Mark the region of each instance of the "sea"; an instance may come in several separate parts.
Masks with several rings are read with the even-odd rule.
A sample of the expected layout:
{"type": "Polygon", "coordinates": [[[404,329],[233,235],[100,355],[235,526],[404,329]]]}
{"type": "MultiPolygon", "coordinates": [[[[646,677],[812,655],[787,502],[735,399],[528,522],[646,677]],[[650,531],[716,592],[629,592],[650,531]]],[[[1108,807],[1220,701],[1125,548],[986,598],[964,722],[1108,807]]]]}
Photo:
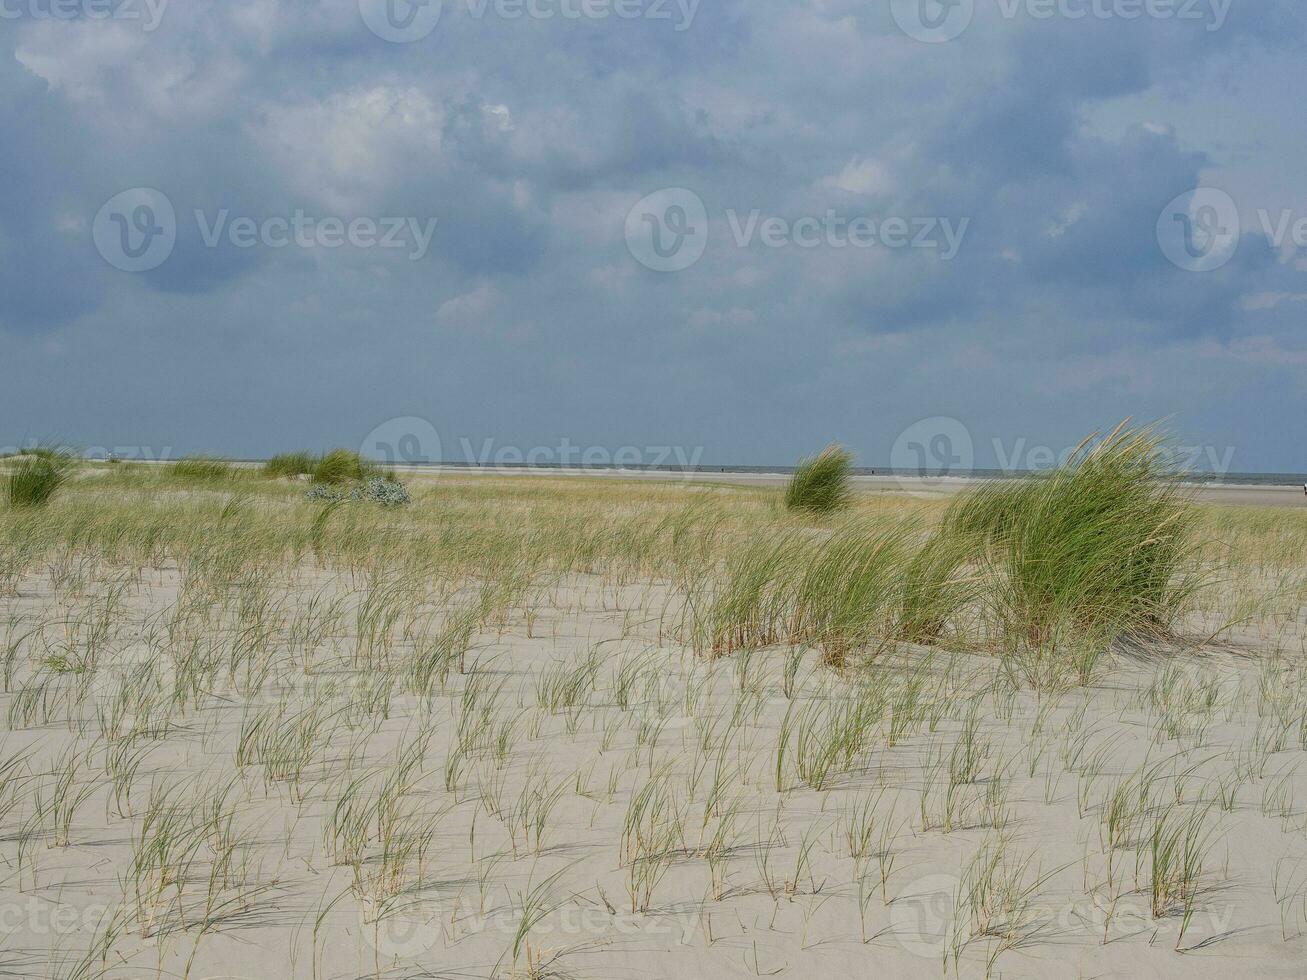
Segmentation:
{"type": "MultiPolygon", "coordinates": [[[[794,466],[720,465],[629,465],[601,464],[565,466],[547,463],[482,466],[476,463],[445,462],[438,464],[441,468],[515,470],[569,470],[656,472],[669,473],[787,475],[794,473],[794,466]]],[[[1289,486],[1302,487],[1307,484],[1307,473],[1268,473],[1232,472],[1222,473],[1196,471],[1180,475],[1181,482],[1205,485],[1289,486]]],[[[1041,471],[1029,470],[976,469],[950,471],[945,474],[887,467],[855,467],[850,471],[857,476],[879,476],[951,478],[965,480],[1010,478],[1035,475],[1041,471]]]]}

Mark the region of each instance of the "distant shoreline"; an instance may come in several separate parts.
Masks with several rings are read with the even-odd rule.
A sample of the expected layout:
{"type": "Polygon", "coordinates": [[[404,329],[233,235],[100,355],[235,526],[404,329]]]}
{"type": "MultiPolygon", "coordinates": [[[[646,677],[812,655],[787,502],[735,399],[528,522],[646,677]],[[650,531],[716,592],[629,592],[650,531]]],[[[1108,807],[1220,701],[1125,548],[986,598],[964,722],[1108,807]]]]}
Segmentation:
{"type": "MultiPolygon", "coordinates": [[[[482,473],[498,475],[531,474],[578,476],[639,476],[671,478],[698,478],[727,476],[744,480],[788,480],[795,467],[734,465],[718,466],[701,464],[691,467],[639,465],[565,465],[542,463],[484,464],[460,462],[420,463],[390,463],[378,460],[381,466],[411,473],[434,472],[482,473]]],[[[850,471],[855,479],[918,481],[932,484],[952,482],[964,484],[982,480],[1023,478],[1047,471],[1027,470],[978,469],[946,475],[922,475],[916,471],[896,470],[890,467],[855,467],[850,471]]],[[[1234,472],[1226,474],[1193,473],[1177,481],[1185,485],[1233,489],[1292,488],[1301,491],[1307,482],[1307,473],[1251,473],[1234,472]]],[[[210,457],[241,467],[263,465],[267,460],[263,458],[234,458],[214,456],[210,457]]],[[[178,460],[123,459],[128,463],[168,464],[178,460]]],[[[104,463],[104,458],[87,458],[89,463],[104,463]]]]}
{"type": "MultiPolygon", "coordinates": [[[[742,471],[738,469],[701,467],[695,470],[534,467],[486,467],[443,464],[393,467],[397,472],[420,476],[454,476],[538,478],[578,478],[719,484],[747,487],[779,487],[788,483],[791,474],[779,470],[742,471]]],[[[1280,484],[1198,482],[1186,480],[1181,485],[1193,490],[1195,499],[1202,503],[1276,507],[1307,507],[1307,499],[1301,482],[1280,484]]],[[[1033,475],[1025,473],[936,477],[861,473],[852,476],[852,485],[857,492],[899,494],[929,498],[949,496],[985,479],[1033,475]]],[[[1285,480],[1292,481],[1295,477],[1286,475],[1285,480]]]]}
{"type": "MultiPolygon", "coordinates": [[[[571,467],[540,465],[485,466],[476,464],[442,463],[438,464],[399,464],[388,468],[413,477],[458,476],[462,477],[604,479],[754,487],[783,487],[790,478],[792,467],[718,467],[700,466],[690,469],[667,467],[571,467]]],[[[1307,497],[1303,490],[1307,475],[1291,474],[1231,474],[1223,476],[1196,474],[1177,483],[1193,491],[1195,500],[1207,504],[1276,507],[1307,507],[1307,497]]],[[[855,490],[862,493],[903,494],[925,498],[946,497],[984,480],[1033,476],[1033,471],[978,470],[959,475],[928,477],[879,469],[855,468],[851,481],[855,490]]],[[[235,466],[254,468],[265,461],[252,459],[226,461],[235,466]]],[[[124,460],[162,465],[176,460],[124,460]]]]}
{"type": "MultiPolygon", "coordinates": [[[[485,471],[499,474],[522,471],[536,471],[574,475],[614,473],[621,474],[711,477],[724,475],[740,477],[788,480],[794,471],[793,467],[708,466],[702,465],[690,468],[668,467],[611,466],[489,465],[454,463],[434,464],[398,464],[396,468],[418,472],[426,470],[485,471]]],[[[1178,480],[1184,485],[1241,488],[1279,487],[1302,489],[1307,482],[1307,474],[1242,473],[1218,474],[1195,473],[1178,480]]],[[[854,478],[907,480],[972,482],[995,479],[1014,479],[1037,475],[1045,471],[1023,470],[972,470],[956,474],[932,475],[886,468],[855,468],[850,471],[854,478]]]]}

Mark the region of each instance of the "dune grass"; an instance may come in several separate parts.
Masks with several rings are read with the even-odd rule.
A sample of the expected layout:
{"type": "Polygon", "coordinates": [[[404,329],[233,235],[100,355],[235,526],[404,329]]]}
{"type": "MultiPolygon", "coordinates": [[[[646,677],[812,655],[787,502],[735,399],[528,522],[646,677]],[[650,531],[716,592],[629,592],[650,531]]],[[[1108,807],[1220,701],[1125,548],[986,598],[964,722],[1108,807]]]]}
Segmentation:
{"type": "Polygon", "coordinates": [[[1046,475],[1019,481],[988,483],[958,498],[944,524],[962,542],[971,542],[992,573],[990,608],[1004,634],[1034,648],[1051,646],[1060,636],[1094,636],[1106,641],[1120,634],[1165,631],[1201,582],[1192,572],[1198,547],[1198,515],[1173,477],[1163,440],[1151,429],[1130,429],[1123,424],[1104,439],[1085,441],[1066,465],[1046,475]]]}
{"type": "MultiPolygon", "coordinates": [[[[859,496],[832,527],[817,527],[776,507],[781,494],[772,490],[590,481],[457,478],[423,481],[420,499],[412,508],[325,510],[305,502],[300,491],[249,471],[180,464],[158,468],[124,465],[69,485],[54,518],[23,527],[0,521],[0,556],[16,563],[12,575],[74,548],[152,564],[166,554],[182,562],[232,560],[292,566],[308,555],[330,555],[345,567],[491,579],[510,573],[528,578],[597,573],[615,585],[654,580],[669,583],[679,597],[664,615],[665,629],[717,654],[781,644],[811,645],[836,664],[900,641],[964,649],[1071,648],[1129,633],[1163,632],[1202,583],[1197,563],[1226,577],[1259,563],[1292,562],[1307,544],[1307,522],[1269,522],[1256,510],[1193,508],[1167,476],[1164,450],[1150,432],[1121,431],[1084,448],[1065,468],[1042,478],[982,485],[949,503],[888,496],[859,496]],[[229,474],[230,498],[188,498],[176,476],[196,471],[229,474]],[[1216,537],[1239,545],[1218,553],[1216,537]]],[[[356,474],[364,463],[353,453],[338,450],[315,475],[356,474]]]]}
{"type": "Polygon", "coordinates": [[[972,550],[968,541],[943,529],[935,529],[914,552],[901,569],[902,583],[898,595],[898,606],[895,627],[896,638],[912,643],[927,644],[938,642],[944,637],[950,623],[955,621],[962,611],[973,606],[983,591],[985,579],[971,564],[972,550]]]}
{"type": "MultiPolygon", "coordinates": [[[[814,948],[847,940],[858,918],[865,948],[927,870],[957,881],[952,957],[977,976],[1032,937],[1066,884],[1103,897],[1109,922],[1075,937],[1096,949],[1123,894],[1161,925],[1184,922],[1221,880],[1216,824],[1252,817],[1234,849],[1242,895],[1268,827],[1247,798],[1285,822],[1286,843],[1302,837],[1289,776],[1247,786],[1275,752],[1306,743],[1307,671],[1287,657],[1260,680],[1209,678],[1181,653],[1164,673],[1116,660],[1110,684],[1052,697],[1009,683],[1008,648],[1109,627],[1151,633],[1183,606],[1191,562],[1215,558],[1214,529],[1240,545],[1219,553],[1222,571],[1300,562],[1307,523],[1265,521],[1261,512],[1192,508],[1153,466],[1147,435],[1115,433],[1048,480],[983,486],[953,503],[862,494],[833,520],[786,512],[781,490],[546,476],[418,476],[409,508],[314,507],[299,486],[238,467],[226,481],[195,485],[156,465],[81,466],[50,508],[0,513],[0,716],[22,741],[0,744],[0,814],[9,816],[17,883],[52,894],[68,880],[126,917],[90,945],[87,963],[210,976],[260,931],[259,962],[279,954],[337,961],[358,976],[491,964],[527,963],[522,976],[569,976],[538,920],[563,896],[583,896],[600,917],[587,953],[618,933],[603,931],[618,907],[652,916],[690,909],[687,936],[756,911],[760,935],[806,935],[814,948]],[[448,946],[394,951],[357,943],[361,923],[373,937],[442,931],[510,912],[511,926],[448,934],[448,946]],[[1075,585],[1039,587],[1039,570],[1055,557],[1075,585]],[[1193,792],[1209,775],[1225,804],[1219,815],[1193,792]],[[1041,840],[1040,866],[1014,847],[1019,836],[1041,840]],[[1198,778],[1175,750],[1202,749],[1198,778]],[[1052,638],[1031,638],[1028,622],[1053,622],[1052,638]],[[1102,839],[1074,830],[1096,813],[1102,839]],[[539,861],[560,869],[534,887],[539,861]],[[966,835],[986,831],[973,860],[966,835]],[[1090,518],[1113,529],[1076,534],[1090,518]]],[[[1143,929],[1111,941],[1156,956],[1168,948],[1143,929]]],[[[739,950],[711,939],[698,950],[728,973],[739,950]]],[[[1277,874],[1274,899],[1296,910],[1301,880],[1277,874]]],[[[749,970],[768,976],[786,961],[762,943],[749,970]]],[[[1263,887],[1248,921],[1270,922],[1276,911],[1263,887]]],[[[640,957],[672,955],[674,940],[640,943],[640,957]]],[[[790,972],[821,973],[816,957],[790,972]]]]}
{"type": "Polygon", "coordinates": [[[932,528],[915,521],[846,521],[828,532],[804,528],[772,533],[728,559],[707,600],[699,603],[698,644],[719,653],[783,643],[820,647],[829,662],[843,664],[853,650],[875,651],[893,640],[935,644],[945,636],[966,647],[998,646],[1081,657],[1125,634],[1164,634],[1200,587],[1198,513],[1172,478],[1163,441],[1151,430],[1122,426],[1105,438],[1086,441],[1064,467],[1044,476],[984,483],[958,496],[932,528]]]}
{"type": "Polygon", "coordinates": [[[233,468],[229,462],[213,456],[191,456],[178,460],[167,467],[168,474],[176,479],[203,482],[224,480],[232,476],[233,468]]]}
{"type": "Polygon", "coordinates": [[[962,608],[976,597],[979,580],[964,564],[965,554],[954,539],[930,531],[914,518],[872,519],[852,516],[827,533],[794,527],[768,536],[729,559],[698,622],[697,644],[718,654],[779,644],[806,645],[820,649],[827,663],[843,666],[854,650],[873,652],[898,639],[921,643],[937,641],[962,608]]]}
{"type": "Polygon", "coordinates": [[[71,456],[61,451],[42,449],[21,454],[4,478],[5,497],[10,506],[16,508],[29,508],[45,506],[67,480],[74,464],[71,456]]]}
{"type": "Polygon", "coordinates": [[[360,482],[379,473],[378,468],[370,462],[365,460],[356,452],[345,449],[336,449],[326,454],[316,462],[311,471],[313,482],[334,485],[356,482],[360,482]]]}
{"type": "Polygon", "coordinates": [[[270,478],[291,478],[303,475],[312,475],[318,463],[317,457],[307,450],[274,455],[263,464],[262,471],[264,475],[270,478]]]}
{"type": "Polygon", "coordinates": [[[814,457],[806,458],[800,462],[787,487],[785,501],[788,509],[819,513],[830,513],[846,507],[851,497],[850,474],[852,455],[843,447],[833,444],[814,457]]]}

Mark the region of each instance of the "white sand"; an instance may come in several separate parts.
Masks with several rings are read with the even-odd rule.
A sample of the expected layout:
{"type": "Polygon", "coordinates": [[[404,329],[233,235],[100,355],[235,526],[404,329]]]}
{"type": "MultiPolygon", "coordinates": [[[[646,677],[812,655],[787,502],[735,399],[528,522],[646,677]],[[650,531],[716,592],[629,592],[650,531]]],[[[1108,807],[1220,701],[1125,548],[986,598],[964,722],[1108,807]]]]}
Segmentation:
{"type": "MultiPolygon", "coordinates": [[[[789,475],[780,473],[757,473],[703,472],[683,473],[635,470],[608,470],[442,467],[396,467],[399,471],[411,476],[440,477],[481,477],[535,479],[555,478],[625,480],[754,487],[782,487],[789,481],[789,475]]],[[[1198,503],[1226,505],[1270,507],[1307,507],[1307,496],[1301,486],[1194,483],[1184,484],[1198,503]]],[[[857,492],[871,494],[900,494],[921,497],[948,497],[974,485],[977,480],[957,477],[923,478],[900,476],[861,475],[852,477],[851,483],[857,492]]]]}
{"type": "MultiPolygon", "coordinates": [[[[359,698],[377,671],[351,668],[358,637],[338,634],[313,650],[310,675],[285,651],[257,692],[207,691],[161,735],[130,715],[119,726],[145,754],[121,815],[106,777],[102,723],[117,693],[110,669],[73,711],[5,734],[0,759],[26,748],[38,773],[74,744],[85,754],[78,781],[92,788],[73,814],[69,847],[55,847],[38,818],[19,872],[19,836],[54,780],[39,776],[3,823],[2,964],[18,976],[67,975],[109,909],[122,909],[127,924],[106,958],[113,977],[181,976],[194,950],[190,977],[514,976],[513,945],[524,899],[542,882],[543,913],[518,953],[515,976],[527,976],[528,947],[540,977],[985,977],[1301,977],[1307,974],[1307,780],[1300,716],[1307,691],[1304,669],[1271,675],[1265,637],[1250,633],[1205,656],[1186,652],[1165,684],[1166,657],[1124,655],[1105,683],[1048,701],[1001,684],[993,658],[906,649],[872,670],[872,683],[900,693],[913,669],[920,672],[923,710],[890,747],[889,711],[868,746],[820,792],[804,786],[789,759],[776,792],[778,734],[792,703],[782,688],[783,651],[705,663],[667,637],[668,594],[660,587],[574,579],[475,639],[467,662],[483,684],[504,686],[491,711],[496,724],[515,720],[514,748],[502,770],[485,750],[474,751],[451,793],[444,778],[468,677],[455,674],[428,713],[397,691],[388,715],[322,729],[298,786],[266,778],[263,765],[235,766],[241,722],[290,691],[291,714],[312,701],[333,710],[359,698]],[[426,719],[433,732],[403,805],[433,837],[424,862],[406,867],[402,890],[376,919],[377,907],[324,849],[324,828],[349,778],[388,766],[426,719]],[[236,779],[239,887],[223,890],[217,923],[198,931],[213,853],[204,846],[181,884],[182,912],[173,886],[154,903],[137,903],[130,867],[152,784],[180,786],[179,801],[222,778],[236,779]],[[629,802],[658,772],[683,823],[646,907],[633,913],[620,843],[629,802]],[[1206,814],[1203,862],[1186,927],[1181,902],[1151,914],[1148,831],[1168,811],[1206,814]],[[1002,838],[1002,873],[1025,898],[990,910],[990,937],[970,935],[983,911],[968,907],[958,889],[979,849],[1002,838]],[[1107,870],[1103,805],[1115,786],[1144,772],[1151,786],[1148,808],[1107,870]],[[599,668],[575,712],[540,710],[539,679],[556,664],[580,665],[592,651],[599,668]],[[723,820],[703,808],[717,772],[734,818],[716,895],[705,849],[723,820]],[[945,768],[970,718],[985,749],[975,781],[954,787],[950,812],[945,768]],[[510,834],[511,813],[532,795],[558,796],[541,842],[510,834]],[[862,863],[851,858],[845,832],[851,813],[870,801],[873,839],[862,863]],[[645,664],[626,711],[617,706],[617,671],[641,657],[645,664]],[[997,777],[1007,780],[1003,803],[986,808],[986,794],[997,777]],[[1231,810],[1215,804],[1222,778],[1233,785],[1231,810]],[[1209,691],[1181,711],[1184,691],[1209,691]]],[[[129,599],[105,645],[105,664],[139,659],[150,626],[178,595],[176,572],[153,573],[129,599]]],[[[33,578],[0,612],[54,620],[78,604],[33,578]]],[[[311,595],[343,596],[354,610],[366,583],[308,572],[288,595],[287,613],[303,613],[311,595]]],[[[807,655],[793,700],[801,714],[846,684],[807,655]]],[[[46,649],[24,646],[12,691],[0,699],[8,715],[46,649]]],[[[360,870],[369,879],[380,867],[375,839],[360,870]]],[[[238,630],[212,633],[220,651],[239,643],[238,630]]],[[[1302,634],[1292,627],[1289,648],[1301,664],[1302,634]]]]}

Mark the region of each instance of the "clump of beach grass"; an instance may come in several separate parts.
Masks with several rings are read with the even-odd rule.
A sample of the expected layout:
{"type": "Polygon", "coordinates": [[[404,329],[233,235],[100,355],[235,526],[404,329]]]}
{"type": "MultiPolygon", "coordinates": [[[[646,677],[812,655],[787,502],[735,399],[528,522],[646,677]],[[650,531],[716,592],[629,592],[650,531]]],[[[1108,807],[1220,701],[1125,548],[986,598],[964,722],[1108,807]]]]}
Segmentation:
{"type": "Polygon", "coordinates": [[[263,474],[270,478],[292,478],[303,475],[311,475],[319,462],[313,453],[306,451],[296,451],[273,456],[264,463],[262,470],[263,474]]]}
{"type": "Polygon", "coordinates": [[[841,523],[828,535],[816,537],[798,528],[757,543],[740,553],[728,564],[724,582],[705,611],[708,642],[716,653],[781,644],[819,647],[827,663],[841,666],[851,652],[892,636],[904,605],[904,588],[918,530],[911,522],[897,522],[885,528],[857,519],[841,523]]]}
{"type": "Polygon", "coordinates": [[[788,485],[785,496],[786,507],[792,510],[801,510],[816,513],[828,513],[839,510],[848,504],[851,493],[849,480],[853,454],[841,446],[833,443],[816,456],[801,460],[788,485]]]}
{"type": "Polygon", "coordinates": [[[345,449],[336,449],[326,454],[316,462],[312,470],[312,482],[336,485],[362,482],[375,474],[376,469],[375,465],[365,460],[356,452],[345,449]]]}
{"type": "Polygon", "coordinates": [[[178,479],[197,481],[217,481],[229,478],[233,472],[230,463],[217,457],[201,455],[186,457],[175,462],[168,467],[168,475],[178,479]]]}
{"type": "Polygon", "coordinates": [[[960,497],[944,521],[947,532],[972,545],[978,557],[990,564],[994,582],[989,596],[1001,633],[1033,648],[1046,648],[1062,640],[1092,636],[1106,643],[1123,634],[1161,633],[1169,627],[1200,582],[1192,573],[1198,516],[1178,485],[1163,441],[1152,428],[1132,429],[1125,422],[1103,440],[1086,439],[1065,465],[1048,474],[1020,481],[988,483],[960,497]]]}
{"type": "Polygon", "coordinates": [[[39,450],[21,455],[5,477],[4,483],[6,499],[11,507],[20,508],[40,507],[46,505],[69,477],[73,464],[73,458],[65,452],[57,450],[39,450]]]}
{"type": "Polygon", "coordinates": [[[972,550],[966,540],[944,528],[933,531],[905,563],[901,573],[898,615],[896,633],[898,638],[911,643],[926,644],[937,642],[947,627],[961,611],[971,606],[982,593],[985,583],[983,578],[971,564],[972,550]]]}

